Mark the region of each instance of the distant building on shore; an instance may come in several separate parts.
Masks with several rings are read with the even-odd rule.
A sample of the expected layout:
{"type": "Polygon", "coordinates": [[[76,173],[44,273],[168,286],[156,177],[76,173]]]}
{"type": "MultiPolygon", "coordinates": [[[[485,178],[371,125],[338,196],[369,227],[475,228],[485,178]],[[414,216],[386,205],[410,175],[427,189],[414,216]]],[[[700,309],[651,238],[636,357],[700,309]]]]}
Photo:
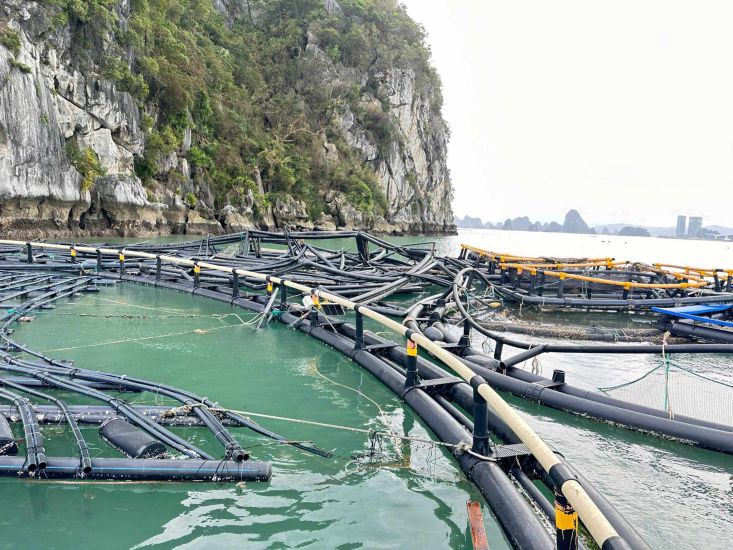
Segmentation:
{"type": "Polygon", "coordinates": [[[688,237],[692,238],[696,238],[701,236],[702,230],[702,217],[691,216],[689,220],[688,237]]]}
{"type": "Polygon", "coordinates": [[[678,215],[677,219],[676,232],[675,234],[676,238],[683,238],[686,236],[687,230],[686,232],[687,218],[685,215],[678,215]]]}

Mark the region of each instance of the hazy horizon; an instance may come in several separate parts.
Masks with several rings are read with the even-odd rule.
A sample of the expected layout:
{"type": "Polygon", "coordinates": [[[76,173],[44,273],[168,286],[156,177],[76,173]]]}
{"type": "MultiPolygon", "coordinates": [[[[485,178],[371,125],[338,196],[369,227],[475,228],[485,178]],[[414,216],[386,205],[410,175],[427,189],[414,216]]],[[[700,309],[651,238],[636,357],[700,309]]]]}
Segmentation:
{"type": "MultiPolygon", "coordinates": [[[[596,227],[613,226],[619,225],[632,227],[637,226],[641,227],[665,229],[675,229],[677,220],[676,215],[670,224],[648,224],[638,223],[634,221],[620,219],[612,221],[596,223],[586,218],[580,210],[573,208],[574,210],[578,211],[581,216],[588,226],[592,228],[596,227]]],[[[508,219],[514,220],[516,218],[525,216],[523,213],[509,218],[483,218],[480,216],[473,216],[469,214],[461,215],[454,213],[459,218],[464,219],[466,215],[472,218],[479,218],[485,223],[493,223],[491,224],[503,223],[508,219]]],[[[566,212],[553,219],[534,219],[529,215],[529,221],[533,223],[538,222],[545,224],[556,222],[562,225],[564,221],[566,212]]],[[[726,223],[707,222],[703,217],[703,226],[708,227],[713,226],[733,228],[733,221],[726,223]]],[[[687,222],[689,225],[689,218],[692,216],[687,216],[687,222]]]]}
{"type": "Polygon", "coordinates": [[[693,5],[681,0],[618,1],[576,0],[501,2],[494,0],[466,0],[449,4],[435,0],[402,0],[411,16],[425,27],[434,62],[443,82],[444,115],[452,130],[448,159],[455,191],[454,213],[494,221],[526,215],[533,221],[562,221],[568,209],[577,209],[589,225],[616,223],[669,227],[675,224],[677,214],[702,216],[705,225],[731,225],[728,200],[733,194],[733,73],[726,68],[733,53],[733,36],[727,25],[733,18],[733,3],[717,0],[704,0],[693,5]]]}

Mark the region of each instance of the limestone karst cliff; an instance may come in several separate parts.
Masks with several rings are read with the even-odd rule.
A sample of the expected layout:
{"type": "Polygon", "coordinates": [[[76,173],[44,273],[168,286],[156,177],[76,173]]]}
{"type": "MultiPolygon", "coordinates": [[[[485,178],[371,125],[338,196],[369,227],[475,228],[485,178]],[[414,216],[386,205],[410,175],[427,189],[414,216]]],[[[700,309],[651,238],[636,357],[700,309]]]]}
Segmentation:
{"type": "Polygon", "coordinates": [[[361,228],[394,233],[442,233],[454,231],[451,207],[452,191],[446,162],[448,131],[441,114],[440,80],[430,66],[422,32],[393,0],[146,0],[34,1],[6,0],[0,10],[0,230],[4,235],[47,236],[95,234],[215,233],[253,228],[361,228]]]}

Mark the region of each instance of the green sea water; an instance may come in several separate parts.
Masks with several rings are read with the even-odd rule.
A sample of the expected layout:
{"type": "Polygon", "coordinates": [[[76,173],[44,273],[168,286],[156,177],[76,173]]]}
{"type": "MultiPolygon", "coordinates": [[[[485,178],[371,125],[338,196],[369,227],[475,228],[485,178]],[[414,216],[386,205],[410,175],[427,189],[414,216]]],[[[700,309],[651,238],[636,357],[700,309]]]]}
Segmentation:
{"type": "MultiPolygon", "coordinates": [[[[78,483],[0,479],[5,512],[0,518],[0,548],[471,548],[465,504],[469,499],[482,501],[491,548],[509,548],[487,506],[445,451],[420,441],[398,442],[385,438],[374,444],[365,434],[252,416],[266,426],[293,440],[309,440],[336,455],[327,460],[263,438],[245,429],[231,430],[255,458],[273,463],[272,482],[239,484],[167,483],[78,483]]],[[[431,438],[429,432],[401,401],[357,365],[315,340],[276,323],[256,332],[248,312],[206,299],[127,283],[59,302],[56,310],[38,312],[34,322],[17,326],[15,338],[54,357],[74,360],[79,367],[130,374],[192,390],[232,409],[366,429],[389,430],[419,439],[431,438]]],[[[733,458],[632,432],[506,397],[547,441],[574,463],[634,525],[654,548],[727,548],[733,535],[733,458]]],[[[659,358],[626,356],[543,356],[544,373],[563,367],[574,382],[589,387],[622,380],[648,369],[659,358]]],[[[72,455],[74,446],[63,427],[44,426],[49,455],[72,455]]],[[[174,429],[217,456],[222,450],[203,428],[174,429]]],[[[98,436],[96,428],[83,428],[95,456],[117,456],[98,436]]],[[[731,380],[732,360],[710,355],[704,366],[731,380]]],[[[455,252],[458,240],[497,239],[490,234],[465,234],[440,241],[439,247],[455,252]]],[[[127,395],[134,402],[173,404],[157,396],[127,395]]],[[[494,244],[529,254],[530,241],[494,244]]]]}
{"type": "MultiPolygon", "coordinates": [[[[309,440],[337,455],[327,460],[263,438],[241,428],[232,432],[256,459],[272,461],[274,474],[270,483],[248,483],[244,486],[199,483],[155,484],[68,483],[0,480],[3,501],[12,504],[13,513],[1,516],[2,547],[55,548],[101,547],[111,548],[240,547],[386,548],[408,544],[464,547],[467,543],[466,501],[481,498],[452,462],[432,445],[383,443],[373,459],[367,456],[372,446],[365,434],[260,418],[260,422],[292,440],[309,440]]],[[[56,311],[39,313],[34,323],[20,326],[14,337],[53,356],[73,359],[78,366],[159,380],[197,392],[228,408],[366,429],[389,430],[429,439],[429,435],[411,412],[382,385],[338,353],[290,328],[274,324],[258,332],[248,322],[254,315],[220,303],[175,292],[125,284],[105,289],[99,295],[83,295],[60,305],[56,311]]],[[[72,455],[74,446],[63,428],[44,427],[48,454],[72,455]]],[[[222,450],[204,428],[174,429],[219,456],[222,450]]],[[[83,434],[93,447],[92,456],[116,456],[100,439],[95,428],[85,428],[83,434]]],[[[161,398],[132,395],[132,402],[174,404],[161,398]]],[[[492,537],[501,548],[501,536],[494,525],[492,537]]]]}

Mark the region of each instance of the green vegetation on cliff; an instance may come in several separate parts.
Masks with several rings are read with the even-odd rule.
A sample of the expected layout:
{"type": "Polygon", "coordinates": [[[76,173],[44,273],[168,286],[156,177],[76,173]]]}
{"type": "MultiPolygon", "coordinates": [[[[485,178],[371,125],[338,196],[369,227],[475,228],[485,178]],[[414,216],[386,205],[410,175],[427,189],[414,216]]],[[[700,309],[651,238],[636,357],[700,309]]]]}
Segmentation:
{"type": "MultiPolygon", "coordinates": [[[[374,171],[344,142],[335,113],[350,110],[380,150],[395,138],[395,130],[378,101],[385,101],[377,75],[391,68],[412,69],[418,86],[431,88],[435,113],[441,108],[440,83],[429,62],[422,29],[409,18],[396,0],[339,0],[338,4],[321,0],[240,0],[218,3],[228,6],[223,14],[210,0],[131,0],[130,14],[119,14],[119,0],[51,0],[57,7],[56,22],[68,25],[76,35],[74,45],[81,51],[91,48],[105,52],[102,72],[132,94],[144,108],[143,126],[149,129],[145,154],[136,160],[136,172],[145,181],[162,177],[158,167],[161,160],[181,147],[188,128],[193,136],[186,155],[195,177],[206,182],[213,191],[218,206],[234,203],[251,190],[260,209],[281,192],[305,200],[311,219],[322,213],[325,195],[330,189],[341,191],[362,211],[381,213],[387,206],[374,171]],[[327,84],[314,66],[303,63],[311,53],[306,48],[314,41],[335,67],[358,75],[351,81],[334,78],[340,85],[327,84]],[[362,100],[365,92],[377,99],[376,106],[362,100]],[[327,155],[326,144],[333,144],[336,150],[327,155]]],[[[173,172],[164,177],[176,180],[173,172]]]]}

